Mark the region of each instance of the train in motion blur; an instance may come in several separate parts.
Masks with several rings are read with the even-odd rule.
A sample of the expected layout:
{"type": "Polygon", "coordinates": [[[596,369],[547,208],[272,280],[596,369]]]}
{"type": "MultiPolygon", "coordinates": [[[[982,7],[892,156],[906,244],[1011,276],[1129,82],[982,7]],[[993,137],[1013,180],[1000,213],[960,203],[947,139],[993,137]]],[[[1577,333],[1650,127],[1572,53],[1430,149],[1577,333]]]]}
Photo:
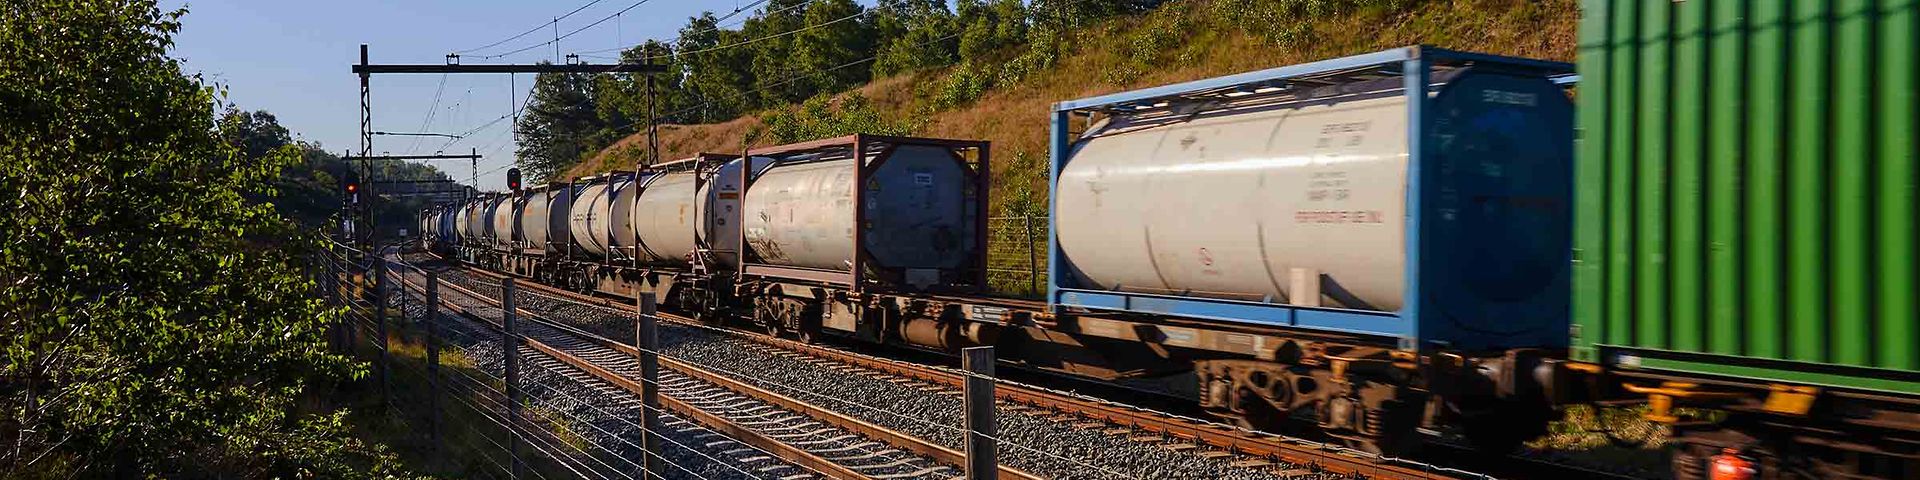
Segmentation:
{"type": "MultiPolygon", "coordinates": [[[[997,297],[986,290],[990,148],[987,142],[863,134],[693,158],[487,196],[422,212],[423,247],[469,264],[581,292],[629,298],[651,292],[665,306],[707,322],[748,326],[801,340],[888,344],[942,352],[987,345],[1012,364],[1174,394],[1227,421],[1259,429],[1314,432],[1363,450],[1399,455],[1439,435],[1500,452],[1543,434],[1565,405],[1645,403],[1647,418],[1673,424],[1677,478],[1706,478],[1708,469],[1730,465],[1790,477],[1914,478],[1920,392],[1913,357],[1892,355],[1899,365],[1850,364],[1677,339],[1719,332],[1682,317],[1711,311],[1638,308],[1625,320],[1582,314],[1582,308],[1631,308],[1649,294],[1608,282],[1672,278],[1670,271],[1620,267],[1593,242],[1628,242],[1629,256],[1679,256],[1682,252],[1606,228],[1684,228],[1681,213],[1640,204],[1649,191],[1591,191],[1678,175],[1626,157],[1575,158],[1601,148],[1576,135],[1575,83],[1586,123],[1596,108],[1631,117],[1640,104],[1592,104],[1632,89],[1574,76],[1574,65],[1416,46],[1058,103],[1051,106],[1051,205],[1045,300],[997,297]],[[1622,208],[1659,219],[1621,223],[1622,208]]],[[[1581,123],[1587,135],[1639,137],[1658,123],[1609,122],[1608,130],[1581,123]]],[[[1906,334],[1907,350],[1918,349],[1911,316],[1875,331],[1906,334]]],[[[1676,184],[1658,195],[1699,195],[1676,184]]],[[[1693,291],[1656,292],[1675,302],[1693,291]]],[[[1910,146],[1905,187],[1913,189],[1910,146]]]]}

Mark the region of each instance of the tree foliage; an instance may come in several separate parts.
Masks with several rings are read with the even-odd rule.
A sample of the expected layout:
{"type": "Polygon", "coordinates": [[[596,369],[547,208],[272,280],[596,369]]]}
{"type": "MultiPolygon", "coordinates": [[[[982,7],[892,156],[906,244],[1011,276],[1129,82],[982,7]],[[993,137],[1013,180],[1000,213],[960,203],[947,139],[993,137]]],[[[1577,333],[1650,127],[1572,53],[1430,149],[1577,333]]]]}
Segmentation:
{"type": "MultiPolygon", "coordinates": [[[[417,212],[430,205],[429,198],[387,195],[409,185],[372,185],[384,181],[447,181],[449,177],[433,166],[399,161],[383,161],[366,164],[349,164],[317,143],[295,142],[273,114],[263,110],[250,112],[230,107],[217,121],[222,140],[238,148],[246,159],[258,162],[275,161],[282,149],[291,148],[295,160],[283,166],[268,190],[247,195],[248,200],[270,204],[283,216],[311,229],[331,231],[337,227],[342,209],[341,179],[357,178],[383,195],[374,205],[377,225],[384,231],[396,228],[410,228],[417,212]]],[[[414,190],[453,189],[450,185],[415,185],[414,190]]]]}
{"type": "Polygon", "coordinates": [[[360,374],[345,358],[327,353],[321,332],[337,315],[320,303],[301,267],[310,240],[266,205],[246,201],[248,195],[269,194],[281,168],[299,155],[284,145],[258,157],[247,155],[267,144],[228,141],[237,138],[285,138],[259,116],[248,114],[244,121],[216,122],[217,91],[183,72],[166,51],[184,13],[159,11],[155,1],[5,0],[0,6],[0,185],[0,321],[0,471],[79,473],[95,476],[222,477],[351,477],[389,474],[388,456],[347,436],[339,413],[314,412],[297,401],[305,391],[360,374]]]}
{"type": "Polygon", "coordinates": [[[518,121],[515,130],[517,145],[517,163],[529,178],[547,178],[575,164],[590,147],[592,139],[604,125],[597,110],[597,85],[591,75],[570,73],[543,73],[538,75],[526,112],[518,121]]]}
{"type": "Polygon", "coordinates": [[[768,0],[737,29],[727,29],[712,11],[690,18],[670,45],[653,39],[622,53],[623,62],[649,61],[666,66],[667,73],[656,76],[656,98],[648,102],[640,76],[608,75],[590,83],[544,74],[520,130],[521,158],[535,173],[558,173],[624,137],[642,131],[651,120],[663,123],[716,123],[757,112],[819,111],[804,104],[820,96],[842,93],[876,78],[959,65],[944,79],[929,84],[940,108],[971,101],[987,89],[1051,66],[1064,44],[1061,33],[1111,16],[1142,12],[1159,4],[1162,0],[961,0],[951,6],[944,0],[880,0],[870,9],[852,0],[768,0]]]}

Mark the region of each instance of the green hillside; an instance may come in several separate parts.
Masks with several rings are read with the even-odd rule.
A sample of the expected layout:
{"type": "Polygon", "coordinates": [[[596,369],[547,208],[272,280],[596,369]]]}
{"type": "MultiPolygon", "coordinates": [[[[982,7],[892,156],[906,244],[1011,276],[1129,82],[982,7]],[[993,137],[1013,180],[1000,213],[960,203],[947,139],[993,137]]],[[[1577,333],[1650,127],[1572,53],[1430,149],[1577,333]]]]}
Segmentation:
{"type": "MultiPolygon", "coordinates": [[[[995,154],[996,208],[1004,214],[1041,213],[1044,197],[1046,110],[1051,102],[1421,43],[1459,49],[1569,61],[1573,58],[1578,8],[1573,0],[1510,1],[1330,0],[1180,0],[1168,2],[995,2],[988,4],[967,0],[956,5],[959,14],[928,23],[920,37],[958,36],[958,43],[926,42],[937,47],[917,50],[927,60],[905,67],[879,68],[878,60],[836,72],[875,66],[864,73],[874,79],[840,91],[823,88],[850,83],[842,77],[827,85],[770,96],[765,88],[738,93],[701,84],[673,85],[694,90],[693,97],[663,100],[658,112],[706,112],[661,128],[662,158],[681,158],[697,152],[732,152],[749,145],[768,145],[861,131],[992,140],[995,154]],[[738,116],[714,117],[712,111],[741,111],[738,116]]],[[[553,170],[555,177],[581,176],[630,167],[645,158],[645,124],[628,119],[630,135],[603,146],[593,145],[570,164],[553,170]]],[[[804,66],[767,72],[760,86],[821,76],[804,66]]],[[[703,53],[691,53],[681,61],[696,62],[703,53]]],[[[879,9],[903,2],[883,1],[879,9]]]]}

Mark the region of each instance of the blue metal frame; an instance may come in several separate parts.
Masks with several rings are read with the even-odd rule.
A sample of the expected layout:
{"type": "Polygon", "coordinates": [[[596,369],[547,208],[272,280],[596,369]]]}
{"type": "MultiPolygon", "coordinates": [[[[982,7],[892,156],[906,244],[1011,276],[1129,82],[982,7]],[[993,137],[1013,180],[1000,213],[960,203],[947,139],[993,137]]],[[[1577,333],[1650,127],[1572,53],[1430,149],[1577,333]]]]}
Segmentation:
{"type": "MultiPolygon", "coordinates": [[[[1057,239],[1057,216],[1049,217],[1049,310],[1057,315],[1069,308],[1155,314],[1253,324],[1294,327],[1391,337],[1401,349],[1423,348],[1421,313],[1430,301],[1421,294],[1425,261],[1430,245],[1421,236],[1421,221],[1429,214],[1424,192],[1431,188],[1431,176],[1423,175],[1430,152],[1421,140],[1429,113],[1427,106],[1432,69],[1436,66],[1470,63],[1533,71],[1564,85],[1577,81],[1572,64],[1447,50],[1424,46],[1411,46],[1346,57],[1055,103],[1053,107],[1050,132],[1050,193],[1057,191],[1059,178],[1073,143],[1070,126],[1074,112],[1153,105],[1166,99],[1257,84],[1278,85],[1291,78],[1398,65],[1404,80],[1405,94],[1409,96],[1409,152],[1413,158],[1408,167],[1405,292],[1406,301],[1398,312],[1376,312],[1306,307],[1255,302],[1086,289],[1065,287],[1073,280],[1057,239]]],[[[1049,195],[1049,211],[1057,211],[1057,195],[1049,195]]]]}

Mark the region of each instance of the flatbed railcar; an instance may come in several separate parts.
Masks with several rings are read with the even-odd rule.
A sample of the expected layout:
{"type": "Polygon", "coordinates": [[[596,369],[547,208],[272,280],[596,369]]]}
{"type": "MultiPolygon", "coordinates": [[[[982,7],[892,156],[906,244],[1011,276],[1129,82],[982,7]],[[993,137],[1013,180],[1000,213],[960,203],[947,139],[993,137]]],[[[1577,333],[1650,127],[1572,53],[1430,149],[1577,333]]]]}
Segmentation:
{"type": "Polygon", "coordinates": [[[943,351],[992,344],[1008,362],[1100,379],[1159,382],[1230,422],[1267,430],[1302,420],[1356,448],[1402,453],[1433,431],[1455,431],[1491,451],[1541,434],[1558,406],[1644,402],[1652,420],[1673,425],[1675,478],[1895,478],[1920,478],[1920,338],[1914,133],[1920,114],[1920,5],[1913,2],[1585,2],[1576,96],[1573,65],[1423,47],[1410,47],[1066,102],[1052,106],[1048,288],[1044,301],[997,298],[984,293],[987,142],[861,135],[696,158],[546,187],[572,201],[566,234],[526,235],[526,194],[483,196],[422,217],[427,247],[468,263],[581,291],[633,298],[645,292],[706,321],[744,323],[805,340],[825,336],[943,351]],[[1718,411],[1693,417],[1680,406],[1718,411]]]}
{"type": "MultiPolygon", "coordinates": [[[[1056,281],[1045,302],[991,297],[984,291],[989,150],[987,142],[861,135],[715,155],[568,182],[573,209],[567,235],[548,234],[546,248],[535,248],[526,232],[477,223],[436,248],[468,263],[581,291],[633,298],[644,292],[705,321],[742,323],[808,340],[826,336],[949,352],[975,345],[995,345],[1001,358],[1027,366],[1106,380],[1152,383],[1194,400],[1219,417],[1254,428],[1279,429],[1302,416],[1356,448],[1396,453],[1421,442],[1421,428],[1461,428],[1473,439],[1503,449],[1544,429],[1548,411],[1536,373],[1553,371],[1566,345],[1564,315],[1544,315],[1563,308],[1571,119],[1563,84],[1566,64],[1412,47],[1056,105],[1054,198],[1125,185],[1087,183],[1076,167],[1116,173],[1131,168],[1201,172],[1244,171],[1286,178],[1257,193],[1295,208],[1279,218],[1308,230],[1269,253],[1294,255],[1295,268],[1269,267],[1293,279],[1275,292],[1209,291],[1208,284],[1143,286],[1112,276],[1126,263],[1095,264],[1104,252],[1152,264],[1165,258],[1123,250],[1139,236],[1073,220],[1099,220],[1101,202],[1156,201],[1154,223],[1231,207],[1250,212],[1231,192],[1139,190],[1082,203],[1095,209],[1053,214],[1051,276],[1056,281]],[[1214,152],[1215,156],[1102,157],[1147,137],[1167,139],[1159,148],[1214,152]],[[1287,131],[1280,140],[1195,136],[1194,125],[1240,128],[1235,134],[1287,131]],[[1313,149],[1370,154],[1364,163],[1312,158],[1313,149]],[[1520,289],[1509,293],[1449,289],[1452,280],[1520,289]],[[1477,276],[1445,273],[1481,259],[1500,269],[1477,276]],[[1069,120],[1085,114],[1103,123],[1071,131],[1069,120]],[[1313,247],[1314,241],[1356,242],[1345,250],[1313,247]],[[1344,188],[1314,188],[1296,183],[1346,182],[1344,188]],[[1351,260],[1342,266],[1312,260],[1329,255],[1351,260]],[[1353,257],[1379,254],[1384,264],[1353,257]],[[1343,203],[1377,206],[1342,210],[1343,203]]],[[[1182,261],[1248,261],[1246,247],[1260,235],[1243,229],[1211,238],[1184,238],[1182,261]]],[[[539,194],[521,194],[445,209],[448,217],[494,215],[539,194]]],[[[1160,228],[1225,231],[1238,226],[1189,221],[1160,228]]]]}

